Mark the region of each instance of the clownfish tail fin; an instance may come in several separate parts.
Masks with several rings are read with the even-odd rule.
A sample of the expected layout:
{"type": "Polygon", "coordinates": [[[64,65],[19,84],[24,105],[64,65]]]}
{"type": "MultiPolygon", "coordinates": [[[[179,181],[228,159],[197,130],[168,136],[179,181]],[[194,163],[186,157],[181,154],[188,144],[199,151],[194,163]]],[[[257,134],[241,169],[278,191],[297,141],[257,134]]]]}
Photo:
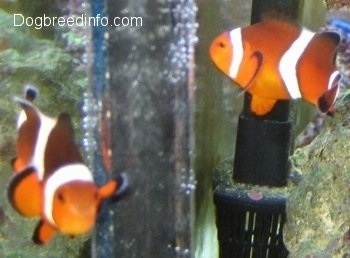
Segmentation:
{"type": "Polygon", "coordinates": [[[334,111],[333,108],[334,103],[338,94],[339,88],[339,86],[336,86],[325,92],[318,100],[318,101],[317,105],[320,112],[328,115],[333,116],[334,111]]]}
{"type": "Polygon", "coordinates": [[[334,71],[330,76],[329,82],[328,85],[328,89],[324,94],[319,97],[317,104],[317,106],[320,112],[328,115],[332,116],[334,111],[333,108],[334,102],[335,102],[339,92],[340,85],[340,81],[342,78],[342,76],[339,71],[334,71]]]}
{"type": "Polygon", "coordinates": [[[32,239],[35,244],[41,245],[45,244],[51,240],[51,239],[54,235],[56,231],[56,229],[48,223],[43,220],[40,220],[36,228],[32,237],[32,239]]]}
{"type": "Polygon", "coordinates": [[[28,84],[29,85],[25,85],[24,90],[24,95],[25,99],[31,102],[33,102],[39,93],[39,91],[35,86],[28,84]]]}
{"type": "Polygon", "coordinates": [[[18,103],[24,110],[33,109],[35,109],[34,105],[29,101],[26,99],[25,99],[18,97],[15,96],[14,99],[14,101],[18,103]]]}

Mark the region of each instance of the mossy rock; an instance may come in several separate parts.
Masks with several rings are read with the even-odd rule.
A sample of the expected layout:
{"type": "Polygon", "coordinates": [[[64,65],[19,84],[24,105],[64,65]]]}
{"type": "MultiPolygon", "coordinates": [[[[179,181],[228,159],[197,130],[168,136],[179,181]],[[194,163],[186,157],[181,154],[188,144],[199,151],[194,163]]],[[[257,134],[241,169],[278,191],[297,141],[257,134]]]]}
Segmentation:
{"type": "Polygon", "coordinates": [[[349,139],[350,135],[350,99],[346,98],[337,105],[338,106],[335,118],[328,119],[325,127],[314,141],[308,146],[297,150],[292,158],[295,168],[303,173],[303,179],[290,195],[287,204],[287,222],[284,228],[284,240],[290,252],[290,258],[309,257],[327,258],[330,257],[350,257],[350,167],[349,163],[350,157],[350,143],[349,139]]]}

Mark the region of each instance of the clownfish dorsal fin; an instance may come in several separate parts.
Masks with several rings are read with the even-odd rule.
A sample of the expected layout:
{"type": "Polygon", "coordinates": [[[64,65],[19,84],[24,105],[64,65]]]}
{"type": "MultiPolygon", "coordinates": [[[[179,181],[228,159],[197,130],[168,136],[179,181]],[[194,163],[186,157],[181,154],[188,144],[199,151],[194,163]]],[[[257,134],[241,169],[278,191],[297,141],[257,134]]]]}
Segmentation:
{"type": "Polygon", "coordinates": [[[65,164],[74,163],[82,163],[83,161],[82,157],[74,139],[74,132],[71,120],[69,114],[65,113],[61,113],[58,117],[57,122],[50,134],[47,144],[45,152],[45,167],[46,169],[45,174],[45,178],[51,174],[60,167],[65,164]]]}
{"type": "Polygon", "coordinates": [[[47,244],[48,240],[49,242],[56,232],[56,229],[51,225],[47,222],[43,220],[40,220],[36,228],[32,237],[33,242],[39,245],[47,244]]]}
{"type": "Polygon", "coordinates": [[[341,38],[340,34],[334,31],[323,31],[325,32],[320,32],[319,35],[320,35],[324,37],[325,37],[332,42],[333,42],[334,46],[336,47],[340,44],[341,38]]]}
{"type": "Polygon", "coordinates": [[[278,23],[282,25],[292,26],[296,27],[300,27],[300,25],[297,20],[288,14],[289,13],[282,12],[278,10],[271,10],[267,11],[263,11],[260,18],[262,19],[259,19],[263,22],[271,22],[278,23]]]}
{"type": "Polygon", "coordinates": [[[339,33],[332,31],[325,31],[323,32],[318,33],[314,36],[317,38],[324,41],[324,42],[328,43],[329,47],[333,53],[333,58],[332,60],[334,65],[336,62],[336,52],[339,45],[341,41],[341,37],[339,33]]]}
{"type": "Polygon", "coordinates": [[[14,209],[18,212],[24,216],[29,217],[38,216],[41,214],[42,198],[41,185],[36,172],[31,166],[23,171],[20,172],[15,175],[10,182],[7,193],[9,201],[14,209]]]}
{"type": "Polygon", "coordinates": [[[68,136],[70,137],[70,139],[74,141],[74,131],[71,119],[69,114],[67,113],[61,113],[58,117],[56,128],[63,132],[68,136]]]}
{"type": "Polygon", "coordinates": [[[272,110],[277,101],[278,100],[273,99],[270,99],[262,97],[256,95],[252,95],[252,97],[250,105],[251,111],[257,115],[261,116],[266,114],[272,110]]]}

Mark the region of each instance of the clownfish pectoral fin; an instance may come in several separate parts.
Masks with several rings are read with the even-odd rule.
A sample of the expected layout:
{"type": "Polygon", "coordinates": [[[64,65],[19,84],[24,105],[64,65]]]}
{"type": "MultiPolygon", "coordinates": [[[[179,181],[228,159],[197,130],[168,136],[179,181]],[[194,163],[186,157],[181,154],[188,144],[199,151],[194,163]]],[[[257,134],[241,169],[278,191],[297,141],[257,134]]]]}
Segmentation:
{"type": "Polygon", "coordinates": [[[320,112],[332,116],[334,111],[333,108],[334,103],[337,97],[339,90],[339,86],[334,86],[336,87],[333,87],[327,91],[318,99],[317,106],[320,112]]]}
{"type": "Polygon", "coordinates": [[[19,172],[18,169],[18,163],[19,161],[17,157],[13,157],[15,158],[12,158],[10,162],[11,164],[11,166],[14,172],[19,172]]]}
{"type": "Polygon", "coordinates": [[[39,245],[41,245],[45,244],[52,239],[57,230],[51,225],[43,220],[40,220],[36,228],[32,237],[33,242],[39,245]]]}
{"type": "Polygon", "coordinates": [[[126,173],[122,173],[121,175],[116,178],[117,183],[118,187],[116,194],[116,197],[120,197],[127,193],[129,189],[130,184],[129,183],[129,178],[127,174],[126,173]]]}
{"type": "Polygon", "coordinates": [[[23,162],[20,158],[16,157],[15,157],[13,158],[12,158],[10,162],[11,164],[12,169],[15,173],[22,172],[23,170],[27,165],[27,164],[23,162]]]}
{"type": "Polygon", "coordinates": [[[253,95],[252,94],[251,104],[250,102],[251,111],[257,115],[261,116],[266,114],[272,110],[277,101],[278,100],[265,98],[259,96],[253,95]]]}
{"type": "Polygon", "coordinates": [[[125,173],[123,173],[115,179],[108,182],[104,185],[99,188],[99,196],[103,199],[105,199],[111,197],[117,198],[123,195],[127,192],[129,186],[129,182],[128,177],[125,173]]]}
{"type": "Polygon", "coordinates": [[[118,184],[116,180],[110,180],[110,181],[100,187],[98,190],[99,195],[101,199],[105,199],[114,195],[117,190],[118,186],[118,184]]]}
{"type": "Polygon", "coordinates": [[[41,206],[42,202],[41,197],[41,185],[38,179],[36,171],[31,167],[20,172],[13,177],[8,187],[8,193],[7,191],[9,201],[15,210],[24,216],[28,217],[39,216],[41,212],[41,206]]]}
{"type": "Polygon", "coordinates": [[[249,64],[249,69],[246,69],[246,71],[244,75],[248,80],[248,82],[242,87],[244,91],[248,91],[251,86],[253,85],[256,78],[263,64],[263,54],[259,51],[255,51],[251,56],[251,58],[249,64]]]}

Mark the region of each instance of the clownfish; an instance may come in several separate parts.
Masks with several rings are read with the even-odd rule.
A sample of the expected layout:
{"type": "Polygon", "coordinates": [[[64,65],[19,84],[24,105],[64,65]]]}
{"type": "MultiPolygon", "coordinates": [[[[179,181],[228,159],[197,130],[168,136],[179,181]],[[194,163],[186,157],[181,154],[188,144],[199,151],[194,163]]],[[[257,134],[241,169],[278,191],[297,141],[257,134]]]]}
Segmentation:
{"type": "Polygon", "coordinates": [[[37,244],[46,244],[57,231],[69,236],[73,236],[89,232],[94,226],[101,202],[107,198],[113,197],[125,190],[127,183],[127,178],[124,174],[99,187],[95,184],[92,173],[84,163],[78,148],[74,141],[73,130],[69,114],[63,113],[56,117],[50,117],[42,113],[32,102],[36,98],[37,90],[29,86],[25,91],[25,99],[15,97],[15,100],[22,108],[17,121],[18,135],[16,146],[17,156],[12,161],[12,166],[15,173],[8,186],[8,197],[11,205],[20,214],[27,217],[40,216],[40,220],[34,232],[32,239],[37,244]]]}
{"type": "Polygon", "coordinates": [[[314,33],[291,22],[284,19],[271,18],[247,27],[233,29],[218,36],[211,44],[209,54],[214,64],[226,75],[235,82],[244,90],[252,95],[250,106],[252,112],[260,116],[270,112],[278,100],[287,100],[301,98],[316,106],[323,113],[332,114],[333,106],[339,91],[339,83],[342,75],[335,68],[335,60],[336,50],[340,41],[340,36],[334,32],[328,32],[314,33]]]}

